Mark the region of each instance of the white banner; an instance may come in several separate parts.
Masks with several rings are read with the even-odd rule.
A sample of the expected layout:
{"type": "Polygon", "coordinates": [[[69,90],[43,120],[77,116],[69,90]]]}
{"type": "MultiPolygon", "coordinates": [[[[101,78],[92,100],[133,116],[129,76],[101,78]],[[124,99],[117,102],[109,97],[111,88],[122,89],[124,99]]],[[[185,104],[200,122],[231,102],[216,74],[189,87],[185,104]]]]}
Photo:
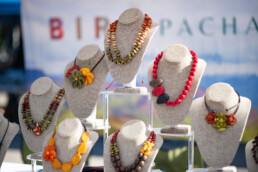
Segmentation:
{"type": "Polygon", "coordinates": [[[22,24],[25,47],[26,69],[36,69],[41,71],[47,75],[62,75],[65,64],[74,58],[81,47],[87,44],[98,44],[102,49],[104,42],[104,31],[111,22],[117,19],[122,12],[128,8],[135,7],[140,8],[143,12],[148,14],[156,23],[160,23],[160,27],[149,46],[147,52],[147,56],[151,59],[158,53],[173,43],[181,43],[196,51],[200,57],[208,61],[208,67],[205,73],[209,75],[215,75],[218,64],[223,63],[222,68],[227,70],[222,70],[217,74],[231,74],[238,73],[258,74],[255,65],[258,65],[257,50],[258,42],[258,9],[257,11],[258,2],[254,0],[249,2],[238,0],[218,0],[214,1],[200,0],[155,0],[143,1],[97,0],[93,1],[85,0],[78,0],[74,1],[64,0],[22,0],[22,24]],[[246,66],[239,71],[236,69],[243,64],[246,66]]]}
{"type": "MultiPolygon", "coordinates": [[[[206,89],[212,83],[220,81],[230,83],[244,95],[252,98],[253,102],[258,105],[258,98],[257,94],[252,94],[257,90],[258,78],[258,72],[257,68],[258,64],[258,1],[254,0],[243,1],[241,0],[218,0],[214,1],[200,0],[147,0],[143,1],[135,0],[78,0],[74,1],[70,0],[22,0],[22,25],[27,74],[29,83],[40,76],[47,75],[57,82],[62,84],[63,80],[63,72],[66,64],[70,61],[74,59],[79,49],[88,44],[98,44],[103,50],[104,40],[104,33],[110,23],[117,19],[124,10],[134,7],[141,9],[143,13],[147,13],[155,22],[160,24],[160,27],[149,45],[145,58],[145,67],[149,61],[153,60],[156,55],[170,45],[176,43],[184,44],[191,49],[195,50],[200,58],[206,60],[207,66],[200,88],[206,89]],[[248,85],[242,86],[246,81],[251,81],[248,85]]],[[[109,74],[107,81],[112,80],[109,74]]],[[[140,82],[140,78],[136,81],[140,82]]]]}

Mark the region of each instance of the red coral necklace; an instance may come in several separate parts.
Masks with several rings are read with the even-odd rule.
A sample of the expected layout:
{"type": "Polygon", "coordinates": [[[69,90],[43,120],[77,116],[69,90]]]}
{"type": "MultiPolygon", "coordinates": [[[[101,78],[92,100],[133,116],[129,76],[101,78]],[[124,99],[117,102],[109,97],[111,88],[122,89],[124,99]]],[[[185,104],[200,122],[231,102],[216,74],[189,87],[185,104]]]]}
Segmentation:
{"type": "Polygon", "coordinates": [[[183,91],[182,92],[177,99],[173,101],[169,101],[169,97],[168,94],[165,93],[165,90],[163,86],[161,86],[163,82],[164,81],[160,78],[158,78],[157,71],[159,62],[163,55],[163,52],[160,53],[155,59],[152,72],[153,74],[152,76],[153,80],[148,84],[155,88],[152,90],[152,95],[158,97],[157,102],[157,104],[161,104],[166,103],[167,106],[173,106],[175,107],[176,105],[181,103],[188,93],[189,89],[190,90],[195,74],[197,66],[198,60],[198,58],[195,52],[191,50],[190,49],[191,56],[192,54],[192,59],[193,61],[191,70],[187,81],[183,91]]]}
{"type": "Polygon", "coordinates": [[[206,96],[204,96],[205,106],[209,113],[207,114],[205,118],[208,124],[210,124],[219,131],[225,131],[229,126],[233,126],[237,121],[237,120],[234,116],[237,112],[239,108],[241,100],[240,97],[239,93],[235,90],[235,91],[238,96],[238,103],[235,105],[231,107],[226,109],[226,111],[228,111],[235,107],[236,107],[235,111],[232,114],[228,115],[220,113],[218,113],[214,110],[211,109],[208,105],[206,100],[206,96]]]}

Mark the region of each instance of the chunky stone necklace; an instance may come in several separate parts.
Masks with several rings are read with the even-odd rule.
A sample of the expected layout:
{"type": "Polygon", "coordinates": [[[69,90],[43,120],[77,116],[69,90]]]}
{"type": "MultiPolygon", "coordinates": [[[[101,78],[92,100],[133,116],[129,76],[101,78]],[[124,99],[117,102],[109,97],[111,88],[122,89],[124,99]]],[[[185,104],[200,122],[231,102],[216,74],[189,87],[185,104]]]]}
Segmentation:
{"type": "Polygon", "coordinates": [[[117,20],[111,24],[107,34],[107,40],[106,44],[107,48],[106,47],[106,52],[110,61],[115,63],[116,64],[126,64],[130,62],[134,56],[141,48],[144,41],[145,40],[152,23],[152,19],[146,14],[145,15],[144,21],[136,39],[137,40],[135,40],[130,53],[128,53],[125,57],[121,58],[120,52],[117,47],[116,35],[116,31],[118,20],[117,20]],[[113,51],[114,51],[116,55],[115,59],[112,55],[111,49],[110,47],[112,41],[113,51]]]}
{"type": "Polygon", "coordinates": [[[169,95],[165,93],[165,90],[163,86],[160,86],[163,84],[163,80],[160,78],[158,76],[157,72],[160,59],[163,57],[163,52],[160,53],[155,59],[152,72],[152,76],[153,80],[148,84],[154,88],[152,92],[152,95],[158,97],[157,102],[157,104],[161,104],[165,103],[168,106],[174,106],[174,107],[178,104],[180,104],[187,95],[189,90],[190,90],[195,74],[198,61],[198,58],[195,52],[190,50],[191,56],[192,54],[192,59],[193,61],[191,70],[187,81],[185,87],[184,85],[184,89],[177,99],[176,99],[173,101],[169,101],[169,95]]]}
{"type": "Polygon", "coordinates": [[[62,169],[62,172],[70,172],[73,166],[74,166],[78,165],[81,161],[82,157],[80,156],[87,152],[87,143],[89,139],[90,135],[85,126],[84,127],[85,131],[82,133],[81,138],[81,142],[79,146],[77,147],[77,151],[71,159],[71,162],[69,162],[61,163],[59,159],[56,156],[55,138],[56,131],[54,131],[54,132],[49,140],[48,144],[49,145],[45,147],[45,151],[43,155],[44,160],[52,162],[52,165],[53,169],[58,170],[62,169]]]}
{"type": "Polygon", "coordinates": [[[117,143],[117,136],[120,131],[119,129],[118,131],[114,133],[110,142],[111,143],[110,148],[110,155],[111,161],[113,164],[113,165],[117,172],[140,172],[143,167],[145,163],[145,162],[150,154],[151,151],[154,146],[156,135],[153,131],[151,132],[149,137],[147,141],[146,140],[143,147],[140,151],[140,153],[138,153],[137,158],[133,164],[127,167],[123,166],[123,165],[120,159],[119,150],[117,143]]]}
{"type": "Polygon", "coordinates": [[[253,148],[251,150],[253,154],[253,157],[257,165],[258,163],[257,155],[258,149],[258,133],[257,135],[252,142],[253,144],[253,148]]]}
{"type": "Polygon", "coordinates": [[[40,136],[42,132],[46,130],[49,126],[53,118],[61,100],[65,92],[64,88],[60,89],[52,101],[47,111],[44,115],[43,119],[39,122],[35,122],[32,118],[30,109],[29,100],[30,91],[27,92],[24,98],[22,105],[22,110],[23,118],[24,122],[27,127],[27,129],[33,132],[35,136],[40,136]]]}
{"type": "Polygon", "coordinates": [[[207,109],[209,113],[207,114],[205,118],[208,124],[210,124],[219,131],[224,131],[229,127],[234,125],[237,121],[237,120],[234,116],[237,112],[239,108],[240,104],[240,96],[238,92],[236,90],[235,92],[237,93],[238,97],[238,103],[235,105],[225,110],[228,111],[232,109],[232,108],[236,107],[235,111],[232,114],[228,115],[222,113],[218,113],[210,108],[207,103],[206,99],[206,95],[204,98],[206,109],[207,109]]]}

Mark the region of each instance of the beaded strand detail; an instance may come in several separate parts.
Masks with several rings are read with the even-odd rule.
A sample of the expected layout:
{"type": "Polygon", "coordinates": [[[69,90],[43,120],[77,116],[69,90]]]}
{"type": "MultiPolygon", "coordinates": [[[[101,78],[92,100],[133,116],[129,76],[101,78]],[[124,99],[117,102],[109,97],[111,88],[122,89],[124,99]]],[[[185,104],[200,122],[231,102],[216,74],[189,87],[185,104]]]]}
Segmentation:
{"type": "Polygon", "coordinates": [[[178,104],[180,104],[187,95],[189,90],[190,90],[195,74],[197,66],[198,60],[198,58],[195,52],[191,50],[190,51],[190,52],[192,56],[192,61],[193,59],[192,66],[191,71],[190,71],[188,79],[184,87],[184,89],[177,99],[176,99],[173,101],[169,101],[169,97],[168,94],[165,93],[165,88],[162,86],[161,85],[163,84],[163,80],[160,78],[158,78],[157,69],[158,71],[158,66],[159,62],[163,55],[163,52],[162,52],[155,58],[152,72],[152,76],[153,80],[148,84],[154,88],[152,92],[152,95],[158,97],[157,102],[157,104],[161,104],[165,103],[167,107],[168,106],[172,106],[174,107],[178,104]]]}
{"type": "Polygon", "coordinates": [[[123,166],[123,165],[120,158],[119,151],[120,153],[117,143],[117,135],[119,134],[120,130],[118,130],[118,131],[114,133],[110,142],[110,157],[116,172],[140,172],[143,167],[145,163],[145,162],[148,158],[153,147],[154,147],[154,143],[156,138],[156,133],[155,135],[154,131],[151,132],[149,137],[147,141],[145,141],[143,147],[138,154],[136,159],[134,163],[127,167],[123,166]]]}
{"type": "Polygon", "coordinates": [[[117,47],[116,32],[116,31],[118,20],[115,21],[111,24],[107,34],[106,50],[107,56],[108,54],[108,59],[116,64],[126,64],[130,62],[134,56],[140,50],[149,31],[152,23],[152,19],[146,14],[145,15],[144,21],[136,39],[137,40],[135,40],[130,53],[128,53],[125,57],[121,58],[120,52],[117,47]],[[112,43],[113,49],[116,55],[116,58],[112,57],[111,47],[111,43],[112,43]]]}
{"type": "Polygon", "coordinates": [[[251,150],[253,154],[253,157],[256,164],[258,164],[258,160],[257,156],[258,150],[258,133],[257,135],[252,142],[253,146],[251,150]]]}
{"type": "Polygon", "coordinates": [[[27,127],[27,129],[33,132],[35,136],[40,136],[42,132],[46,130],[49,126],[53,118],[61,100],[65,92],[64,88],[63,88],[59,90],[55,97],[52,101],[47,111],[44,115],[43,119],[39,122],[35,122],[32,118],[30,109],[29,100],[30,91],[27,92],[24,98],[22,105],[22,110],[23,118],[24,122],[27,127]]]}

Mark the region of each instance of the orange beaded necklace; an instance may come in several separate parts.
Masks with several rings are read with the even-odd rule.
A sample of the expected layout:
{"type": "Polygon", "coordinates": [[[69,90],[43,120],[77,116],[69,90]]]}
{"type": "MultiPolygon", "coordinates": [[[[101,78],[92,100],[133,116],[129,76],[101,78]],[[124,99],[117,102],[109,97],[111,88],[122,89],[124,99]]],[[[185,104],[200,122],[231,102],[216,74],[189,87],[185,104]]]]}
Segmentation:
{"type": "Polygon", "coordinates": [[[52,162],[52,167],[56,170],[62,169],[62,172],[71,172],[69,171],[73,168],[71,167],[78,165],[81,161],[82,158],[81,157],[82,154],[86,153],[87,147],[88,146],[86,146],[89,139],[89,132],[88,132],[85,127],[85,131],[82,133],[81,138],[81,143],[78,147],[77,149],[77,153],[75,153],[71,160],[71,162],[66,162],[62,164],[58,158],[56,156],[55,137],[54,139],[56,132],[55,130],[54,132],[49,140],[48,144],[49,145],[45,147],[45,151],[43,155],[44,160],[52,162]]]}

